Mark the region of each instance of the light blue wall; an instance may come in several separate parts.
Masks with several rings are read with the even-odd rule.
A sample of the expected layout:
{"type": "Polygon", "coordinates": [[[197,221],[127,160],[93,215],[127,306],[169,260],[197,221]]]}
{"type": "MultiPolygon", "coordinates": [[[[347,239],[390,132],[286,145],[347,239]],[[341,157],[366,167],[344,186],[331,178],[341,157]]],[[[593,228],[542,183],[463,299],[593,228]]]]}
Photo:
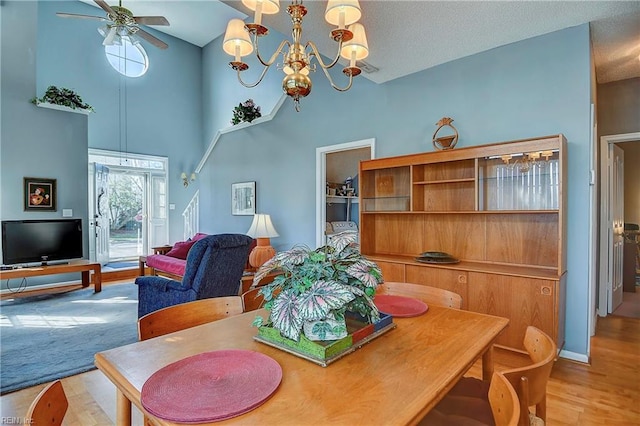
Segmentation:
{"type": "MultiPolygon", "coordinates": [[[[0,220],[34,219],[56,219],[62,217],[62,209],[72,209],[74,218],[83,219],[84,255],[88,257],[88,205],[87,194],[88,190],[87,137],[88,118],[84,115],[39,108],[28,102],[35,94],[37,19],[37,4],[33,2],[5,2],[0,6],[1,20],[1,94],[0,171],[0,220]],[[25,212],[23,206],[23,177],[37,177],[57,179],[57,212],[25,212]]],[[[80,274],[57,275],[58,280],[79,280],[80,274]]],[[[30,278],[28,284],[33,285],[52,281],[45,278],[30,278]]],[[[20,280],[10,280],[9,285],[13,288],[20,284],[20,280]]],[[[4,289],[8,283],[4,279],[1,284],[4,289]]]]}
{"type": "MultiPolygon", "coordinates": [[[[588,25],[582,25],[487,51],[380,85],[359,78],[348,93],[334,92],[319,73],[313,74],[314,92],[302,102],[302,111],[296,114],[288,100],[273,121],[223,135],[206,165],[202,185],[209,189],[201,197],[207,213],[202,226],[209,231],[247,231],[252,217],[230,215],[230,187],[232,182],[256,180],[257,184],[257,210],[270,214],[280,237],[271,240],[278,251],[302,243],[313,246],[315,242],[315,148],[322,146],[370,138],[376,138],[376,156],[381,157],[432,150],[431,139],[438,120],[444,116],[452,117],[460,134],[459,147],[563,133],[568,139],[568,256],[566,350],[580,354],[587,353],[588,276],[589,190],[590,54],[588,25]]],[[[215,78],[219,86],[234,85],[235,74],[225,69],[227,61],[219,61],[220,72],[203,78],[215,78]]],[[[217,59],[213,53],[206,58],[217,59]]]]}
{"type": "Polygon", "coordinates": [[[38,5],[37,66],[36,87],[40,97],[49,85],[72,88],[97,110],[88,119],[88,147],[110,150],[169,157],[169,202],[176,204],[176,209],[170,211],[170,242],[182,239],[182,212],[199,186],[199,180],[185,189],[180,178],[181,171],[192,173],[201,158],[203,150],[202,121],[202,64],[200,48],[149,28],[149,32],[166,42],[170,47],[163,51],[143,41],[150,63],[149,69],[144,76],[137,78],[126,78],[117,73],[108,63],[101,44],[102,38],[98,32],[100,21],[56,17],[56,12],[63,12],[103,16],[102,10],[77,1],[40,1],[38,5]],[[126,133],[124,120],[120,138],[120,104],[126,113],[126,133]]]}
{"type": "MultiPolygon", "coordinates": [[[[4,1],[0,6],[2,17],[2,88],[1,92],[2,118],[0,153],[0,219],[59,218],[63,208],[72,208],[74,217],[82,218],[85,225],[85,256],[88,256],[88,147],[169,157],[169,203],[176,204],[176,210],[169,210],[170,242],[182,239],[183,222],[181,213],[199,186],[199,180],[185,189],[180,178],[181,171],[189,173],[195,169],[203,154],[202,119],[202,49],[164,34],[148,30],[170,44],[166,51],[144,44],[150,59],[150,69],[142,78],[126,79],[114,71],[107,62],[98,32],[99,21],[59,18],[54,13],[65,12],[103,16],[102,10],[77,1],[4,1]],[[24,176],[57,178],[58,188],[58,212],[36,213],[23,211],[22,180],[24,176]],[[39,108],[28,102],[33,96],[42,96],[49,84],[73,89],[95,108],[97,112],[88,116],[39,108]],[[126,144],[119,142],[119,100],[127,107],[126,144]]],[[[36,285],[53,279],[30,279],[28,285],[36,285]]],[[[64,276],[54,276],[55,281],[70,279],[64,276]]]]}
{"type": "MultiPolygon", "coordinates": [[[[283,73],[276,69],[270,69],[265,76],[261,84],[253,88],[245,88],[238,81],[236,72],[227,65],[233,58],[222,51],[222,43],[223,37],[218,37],[206,46],[203,50],[203,94],[204,132],[205,142],[210,142],[217,131],[231,126],[230,121],[233,116],[233,108],[241,102],[251,99],[260,106],[262,115],[270,114],[282,94],[281,83],[283,73]]],[[[243,81],[248,84],[253,84],[257,81],[263,68],[253,56],[242,58],[251,67],[242,73],[243,81]]],[[[270,55],[276,49],[278,43],[285,37],[274,31],[270,31],[269,35],[260,39],[260,48],[262,53],[270,55]]],[[[276,62],[281,64],[281,55],[276,62]]]]}

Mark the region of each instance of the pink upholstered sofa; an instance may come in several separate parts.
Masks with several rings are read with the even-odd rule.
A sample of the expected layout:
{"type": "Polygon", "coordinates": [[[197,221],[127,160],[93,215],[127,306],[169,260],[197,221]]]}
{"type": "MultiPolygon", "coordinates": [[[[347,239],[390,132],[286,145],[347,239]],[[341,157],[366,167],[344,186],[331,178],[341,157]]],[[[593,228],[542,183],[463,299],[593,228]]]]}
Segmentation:
{"type": "MultiPolygon", "coordinates": [[[[148,267],[151,275],[161,275],[176,279],[180,279],[183,277],[186,264],[186,260],[189,250],[193,244],[200,239],[209,235],[202,233],[198,233],[186,241],[177,242],[172,246],[168,245],[159,247],[153,247],[154,254],[145,256],[140,256],[139,263],[139,270],[140,276],[146,275],[146,267],[148,267]]],[[[251,245],[249,251],[255,247],[256,241],[254,240],[251,245]]],[[[252,269],[248,263],[244,270],[252,269]]]]}

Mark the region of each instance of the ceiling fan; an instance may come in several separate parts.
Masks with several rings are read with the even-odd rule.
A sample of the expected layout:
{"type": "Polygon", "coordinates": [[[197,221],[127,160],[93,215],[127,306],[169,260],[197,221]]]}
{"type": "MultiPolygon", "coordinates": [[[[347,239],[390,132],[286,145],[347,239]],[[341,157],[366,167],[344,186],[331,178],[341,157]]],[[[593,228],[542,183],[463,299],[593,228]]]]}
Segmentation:
{"type": "Polygon", "coordinates": [[[155,25],[168,26],[170,25],[166,18],[162,16],[133,16],[132,12],[122,6],[122,0],[119,1],[119,6],[110,6],[103,0],[94,0],[97,5],[107,12],[107,17],[102,17],[58,12],[56,15],[61,17],[70,18],[94,19],[106,22],[105,26],[97,29],[104,37],[103,45],[121,44],[121,37],[128,37],[133,44],[137,42],[135,36],[139,36],[160,49],[165,49],[169,46],[164,42],[142,29],[139,25],[155,25]]]}

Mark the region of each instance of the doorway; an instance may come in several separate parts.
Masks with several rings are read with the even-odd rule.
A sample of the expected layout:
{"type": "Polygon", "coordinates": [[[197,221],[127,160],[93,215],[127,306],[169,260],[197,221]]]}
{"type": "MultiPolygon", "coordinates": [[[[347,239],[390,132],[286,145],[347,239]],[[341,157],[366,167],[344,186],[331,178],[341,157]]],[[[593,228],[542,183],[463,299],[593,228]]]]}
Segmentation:
{"type": "Polygon", "coordinates": [[[149,247],[165,244],[168,240],[167,188],[166,179],[168,158],[128,154],[125,159],[121,153],[90,149],[89,154],[89,183],[90,193],[89,214],[92,219],[89,224],[90,259],[103,265],[126,264],[137,261],[138,257],[149,252],[149,247]]]}
{"type": "Polygon", "coordinates": [[[316,148],[316,246],[323,246],[326,242],[327,234],[334,231],[327,228],[327,223],[338,222],[357,232],[358,226],[358,177],[359,161],[368,159],[375,158],[375,138],[316,148]]]}
{"type": "MultiPolygon", "coordinates": [[[[624,202],[620,203],[611,203],[610,192],[626,191],[624,187],[631,186],[637,189],[640,185],[640,182],[624,182],[622,187],[613,184],[610,170],[615,170],[615,155],[608,155],[620,144],[640,141],[640,132],[626,134],[602,136],[600,144],[601,169],[600,190],[601,197],[599,266],[600,271],[598,284],[596,308],[599,316],[606,316],[614,311],[615,305],[621,300],[622,294],[621,282],[622,270],[622,249],[624,222],[638,218],[627,217],[626,209],[620,213],[620,208],[624,206],[624,202]]],[[[631,158],[631,164],[636,163],[631,158]]]]}

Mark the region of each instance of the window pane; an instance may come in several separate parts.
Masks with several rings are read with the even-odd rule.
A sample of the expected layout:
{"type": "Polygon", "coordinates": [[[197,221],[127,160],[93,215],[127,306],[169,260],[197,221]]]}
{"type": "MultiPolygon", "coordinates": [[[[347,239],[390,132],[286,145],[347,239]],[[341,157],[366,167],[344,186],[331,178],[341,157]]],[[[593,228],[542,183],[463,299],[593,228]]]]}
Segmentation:
{"type": "Polygon", "coordinates": [[[139,77],[146,73],[148,66],[148,58],[144,49],[140,44],[132,44],[126,36],[121,38],[122,45],[115,45],[105,46],[105,53],[109,63],[115,70],[124,75],[130,77],[139,77]]]}

